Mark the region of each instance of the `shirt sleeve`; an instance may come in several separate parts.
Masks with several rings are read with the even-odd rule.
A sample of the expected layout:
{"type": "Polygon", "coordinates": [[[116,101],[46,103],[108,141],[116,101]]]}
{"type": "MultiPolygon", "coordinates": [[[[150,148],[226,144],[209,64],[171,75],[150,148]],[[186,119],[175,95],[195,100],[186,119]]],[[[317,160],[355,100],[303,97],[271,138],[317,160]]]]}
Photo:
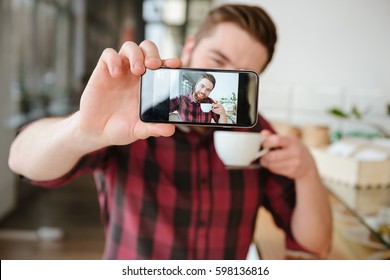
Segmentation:
{"type": "Polygon", "coordinates": [[[83,156],[71,170],[63,176],[56,179],[45,181],[37,181],[26,178],[25,179],[32,184],[41,186],[49,188],[53,188],[64,185],[75,179],[80,176],[86,174],[93,173],[95,170],[104,168],[107,162],[107,150],[109,149],[108,147],[93,152],[83,156]]]}
{"type": "Polygon", "coordinates": [[[286,241],[286,248],[293,250],[306,251],[295,239],[293,236],[291,226],[292,217],[296,202],[295,183],[294,181],[286,177],[274,174],[263,168],[261,176],[265,182],[263,182],[264,186],[263,206],[271,213],[276,224],[280,228],[285,232],[286,241]]]}
{"type": "Polygon", "coordinates": [[[172,111],[178,110],[180,103],[180,96],[173,98],[169,100],[169,112],[174,112],[172,111]]]}
{"type": "MultiPolygon", "coordinates": [[[[266,169],[261,169],[260,172],[262,173],[260,177],[262,181],[261,183],[264,188],[263,205],[272,215],[276,225],[284,231],[286,239],[285,242],[288,249],[308,252],[294,239],[292,232],[291,225],[292,217],[296,202],[295,181],[286,177],[272,173],[266,169]]],[[[259,115],[259,122],[255,129],[258,130],[267,129],[274,133],[276,133],[269,122],[266,121],[263,117],[259,115]]]]}
{"type": "Polygon", "coordinates": [[[211,113],[212,115],[212,117],[216,123],[218,123],[220,118],[220,115],[217,114],[213,112],[211,113]]]}

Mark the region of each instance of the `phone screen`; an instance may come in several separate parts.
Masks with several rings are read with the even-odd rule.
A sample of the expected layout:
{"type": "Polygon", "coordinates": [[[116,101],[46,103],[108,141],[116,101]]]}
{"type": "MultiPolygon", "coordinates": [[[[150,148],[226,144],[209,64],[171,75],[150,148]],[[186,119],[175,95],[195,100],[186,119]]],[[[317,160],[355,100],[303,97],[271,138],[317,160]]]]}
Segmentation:
{"type": "Polygon", "coordinates": [[[165,68],[161,68],[154,70],[147,69],[141,80],[141,91],[140,114],[141,120],[145,122],[176,123],[192,125],[213,126],[231,126],[250,127],[255,125],[257,121],[258,88],[259,88],[258,74],[254,71],[240,70],[205,69],[187,68],[179,68],[175,69],[165,68]]]}

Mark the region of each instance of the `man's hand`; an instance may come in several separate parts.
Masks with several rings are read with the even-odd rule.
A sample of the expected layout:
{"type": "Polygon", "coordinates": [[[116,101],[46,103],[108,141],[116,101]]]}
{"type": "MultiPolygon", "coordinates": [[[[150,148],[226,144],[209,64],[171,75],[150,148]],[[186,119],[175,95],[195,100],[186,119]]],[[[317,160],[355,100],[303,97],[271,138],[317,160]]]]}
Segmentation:
{"type": "Polygon", "coordinates": [[[174,130],[174,126],[169,124],[156,124],[144,123],[139,119],[140,77],[144,72],[146,68],[155,69],[164,66],[175,68],[181,66],[181,62],[178,58],[161,61],[158,50],[154,43],[147,41],[143,41],[139,46],[132,42],[125,42],[118,53],[112,49],[105,49],[82,95],[80,103],[80,111],[75,114],[76,122],[79,126],[81,131],[85,132],[87,137],[92,137],[99,140],[98,145],[104,146],[115,145],[123,145],[152,136],[169,136],[173,134],[174,130]]]}
{"type": "Polygon", "coordinates": [[[217,114],[220,115],[220,118],[218,123],[227,123],[227,115],[225,109],[222,104],[221,102],[215,101],[213,104],[212,111],[217,114]]]}
{"type": "Polygon", "coordinates": [[[301,179],[315,169],[315,163],[307,147],[296,137],[276,135],[267,130],[263,130],[261,133],[266,137],[263,143],[263,148],[268,148],[272,150],[262,157],[261,156],[260,162],[262,166],[277,174],[286,176],[292,179],[301,179]]]}
{"type": "Polygon", "coordinates": [[[146,68],[155,69],[161,66],[174,67],[180,67],[181,62],[178,58],[162,61],[156,46],[151,41],[145,41],[138,46],[131,42],[126,42],[118,53],[111,49],[106,49],[101,56],[93,73],[81,97],[80,110],[74,114],[67,117],[42,119],[34,122],[21,131],[12,143],[9,158],[9,165],[11,170],[28,178],[39,181],[51,180],[62,176],[71,170],[82,156],[106,146],[117,145],[123,145],[152,136],[171,136],[174,131],[174,126],[169,124],[158,124],[144,123],[139,119],[140,79],[146,68]]]}

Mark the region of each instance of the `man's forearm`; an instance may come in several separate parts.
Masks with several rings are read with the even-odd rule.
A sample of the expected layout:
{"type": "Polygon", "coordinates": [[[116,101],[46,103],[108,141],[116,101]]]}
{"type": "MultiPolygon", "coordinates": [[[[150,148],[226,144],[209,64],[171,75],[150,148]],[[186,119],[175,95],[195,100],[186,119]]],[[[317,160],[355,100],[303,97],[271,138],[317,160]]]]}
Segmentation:
{"type": "Polygon", "coordinates": [[[65,118],[52,118],[42,119],[31,124],[22,131],[15,139],[11,146],[9,158],[9,166],[15,172],[33,180],[42,181],[58,178],[67,173],[77,162],[82,156],[101,147],[95,143],[78,131],[75,119],[75,115],[65,118]]]}
{"type": "Polygon", "coordinates": [[[307,249],[321,256],[325,256],[330,250],[332,235],[332,223],[330,207],[327,193],[316,170],[314,170],[307,180],[296,180],[297,195],[296,206],[294,213],[292,224],[292,230],[297,241],[307,249]]]}

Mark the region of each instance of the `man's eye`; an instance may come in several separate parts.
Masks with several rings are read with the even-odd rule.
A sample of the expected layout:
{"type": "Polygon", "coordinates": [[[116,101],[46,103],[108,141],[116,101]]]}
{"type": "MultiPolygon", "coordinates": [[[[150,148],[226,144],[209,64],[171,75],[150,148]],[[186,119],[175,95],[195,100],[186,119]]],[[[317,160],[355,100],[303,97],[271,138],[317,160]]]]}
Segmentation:
{"type": "Polygon", "coordinates": [[[216,65],[221,66],[223,65],[223,61],[221,60],[215,59],[214,61],[216,65]]]}
{"type": "Polygon", "coordinates": [[[213,65],[220,67],[223,66],[223,61],[221,59],[217,58],[211,58],[213,65]]]}

